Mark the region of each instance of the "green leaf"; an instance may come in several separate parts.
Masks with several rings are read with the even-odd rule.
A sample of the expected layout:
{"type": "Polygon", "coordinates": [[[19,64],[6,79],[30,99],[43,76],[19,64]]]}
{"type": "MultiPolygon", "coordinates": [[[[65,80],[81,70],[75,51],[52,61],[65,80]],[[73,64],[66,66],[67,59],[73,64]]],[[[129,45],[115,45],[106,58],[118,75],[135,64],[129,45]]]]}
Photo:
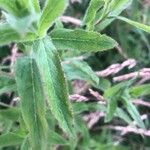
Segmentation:
{"type": "Polygon", "coordinates": [[[96,75],[95,73],[87,63],[83,61],[72,61],[68,64],[64,64],[63,67],[66,74],[69,80],[79,79],[84,80],[94,85],[95,86],[99,84],[99,79],[96,75]]]}
{"type": "Polygon", "coordinates": [[[49,38],[47,36],[47,38],[37,41],[34,42],[33,49],[34,53],[33,54],[40,69],[40,71],[42,78],[45,94],[49,104],[51,111],[59,122],[61,128],[68,133],[72,133],[73,127],[72,128],[73,119],[71,110],[68,99],[68,92],[66,88],[66,84],[59,57],[56,49],[49,38]]]}
{"type": "Polygon", "coordinates": [[[103,18],[103,20],[99,20],[99,15],[101,15],[102,11],[99,11],[99,12],[97,16],[97,17],[99,21],[101,23],[96,25],[96,30],[100,31],[107,27],[111,22],[115,20],[115,18],[110,17],[113,16],[117,16],[124,10],[132,3],[132,0],[112,0],[110,4],[110,8],[109,12],[110,11],[107,16],[108,17],[103,18]]]}
{"type": "Polygon", "coordinates": [[[2,118],[14,121],[18,120],[18,119],[20,115],[20,110],[17,108],[12,107],[12,108],[5,109],[1,109],[0,112],[0,117],[2,117],[2,118]]]}
{"type": "Polygon", "coordinates": [[[91,30],[93,30],[94,26],[94,25],[96,14],[98,10],[103,4],[103,0],[91,0],[86,12],[83,20],[83,25],[86,25],[86,29],[91,30]]]}
{"type": "Polygon", "coordinates": [[[32,148],[38,150],[42,150],[46,149],[47,143],[46,145],[47,137],[47,125],[45,117],[46,106],[45,105],[44,96],[42,87],[42,83],[40,78],[40,74],[36,64],[35,60],[29,57],[23,57],[18,59],[17,58],[16,67],[16,79],[18,91],[19,95],[21,99],[21,109],[23,118],[26,124],[27,128],[29,132],[29,137],[31,144],[32,148]]]}
{"type": "Polygon", "coordinates": [[[41,11],[40,7],[39,0],[32,0],[32,2],[34,9],[36,13],[40,13],[41,11]]]}
{"type": "Polygon", "coordinates": [[[117,15],[117,11],[119,13],[123,11],[125,9],[130,5],[131,5],[132,1],[133,0],[112,0],[111,5],[111,14],[110,15],[112,15],[113,14],[114,16],[116,12],[117,15]]]}
{"type": "Polygon", "coordinates": [[[144,124],[141,118],[139,113],[136,108],[132,103],[129,98],[130,97],[122,96],[123,100],[123,101],[125,104],[126,108],[131,116],[134,120],[138,126],[144,129],[146,129],[144,124]]]}
{"type": "Polygon", "coordinates": [[[17,134],[13,133],[6,133],[8,134],[1,135],[0,138],[0,146],[1,148],[4,147],[12,146],[19,145],[23,142],[24,139],[25,138],[17,134]]]}
{"type": "Polygon", "coordinates": [[[4,93],[12,91],[16,91],[16,86],[15,79],[14,79],[11,77],[5,74],[5,75],[0,72],[0,95],[4,93]]]}
{"type": "Polygon", "coordinates": [[[14,16],[19,17],[26,16],[30,14],[31,9],[32,9],[30,4],[30,0],[0,0],[0,7],[6,11],[14,16]]]}
{"type": "Polygon", "coordinates": [[[106,122],[111,121],[111,120],[115,114],[117,109],[117,104],[118,102],[121,98],[122,94],[123,94],[125,89],[131,84],[131,81],[127,81],[129,82],[123,82],[118,84],[111,87],[106,90],[105,90],[104,94],[104,98],[106,99],[108,104],[107,108],[107,112],[105,120],[106,122]]]}
{"type": "Polygon", "coordinates": [[[18,10],[18,9],[15,4],[14,1],[15,0],[0,0],[0,7],[9,13],[14,15],[17,16],[19,15],[18,10]]]}
{"type": "Polygon", "coordinates": [[[93,52],[102,51],[114,48],[117,44],[117,42],[111,38],[105,35],[102,35],[98,33],[89,31],[79,30],[70,30],[64,29],[62,30],[54,30],[50,35],[54,44],[55,45],[57,49],[62,50],[72,50],[82,52],[93,52]]]}
{"type": "Polygon", "coordinates": [[[30,149],[29,140],[28,142],[28,137],[26,137],[23,142],[20,149],[23,150],[29,150],[30,149]]]}
{"type": "Polygon", "coordinates": [[[117,109],[117,98],[113,97],[115,98],[107,99],[108,104],[106,113],[105,122],[107,122],[111,121],[115,114],[117,109]]]}
{"type": "Polygon", "coordinates": [[[56,145],[56,144],[61,145],[68,145],[68,141],[63,137],[57,133],[52,130],[51,129],[48,133],[48,140],[49,144],[56,145]]]}
{"type": "Polygon", "coordinates": [[[150,95],[150,84],[144,84],[142,85],[135,86],[131,88],[129,89],[131,90],[129,90],[132,97],[136,98],[148,95],[150,95]]]}
{"type": "Polygon", "coordinates": [[[20,39],[20,37],[19,33],[18,33],[9,26],[5,24],[4,25],[0,25],[0,36],[1,34],[0,39],[0,45],[4,45],[9,44],[12,42],[16,41],[20,39]]]}
{"type": "Polygon", "coordinates": [[[44,36],[46,33],[49,27],[50,27],[57,17],[58,17],[63,13],[65,6],[65,0],[47,0],[43,11],[39,22],[38,28],[38,32],[40,36],[44,36]]]}
{"type": "Polygon", "coordinates": [[[36,14],[32,14],[24,17],[18,18],[15,17],[10,14],[4,13],[3,13],[5,16],[7,22],[13,29],[21,34],[24,34],[28,32],[35,32],[36,29],[35,28],[33,25],[33,23],[37,22],[38,18],[38,15],[36,14]]]}
{"type": "Polygon", "coordinates": [[[0,46],[10,44],[12,42],[22,42],[31,41],[35,40],[37,36],[33,33],[21,34],[20,34],[13,29],[7,24],[2,24],[4,25],[0,25],[0,36],[1,34],[0,39],[0,46]]]}
{"type": "Polygon", "coordinates": [[[150,26],[144,24],[134,21],[131,20],[124,17],[119,16],[119,17],[116,18],[118,19],[128,23],[129,24],[142,30],[146,32],[150,33],[150,26]]]}
{"type": "Polygon", "coordinates": [[[128,113],[121,108],[117,108],[115,116],[120,118],[124,120],[126,123],[131,124],[132,122],[131,118],[129,117],[128,113]]]}

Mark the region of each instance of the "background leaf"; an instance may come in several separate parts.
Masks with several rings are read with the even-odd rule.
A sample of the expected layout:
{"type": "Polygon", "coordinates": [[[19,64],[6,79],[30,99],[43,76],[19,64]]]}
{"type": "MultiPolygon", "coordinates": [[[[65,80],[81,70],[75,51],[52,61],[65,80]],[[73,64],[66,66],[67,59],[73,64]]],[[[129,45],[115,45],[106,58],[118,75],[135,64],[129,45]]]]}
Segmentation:
{"type": "Polygon", "coordinates": [[[9,108],[0,110],[0,117],[2,117],[2,118],[14,121],[18,120],[18,119],[20,115],[20,110],[17,108],[11,107],[13,108],[9,108]]]}
{"type": "Polygon", "coordinates": [[[14,78],[7,75],[8,74],[2,74],[4,73],[0,72],[0,95],[4,93],[12,91],[16,91],[17,90],[16,85],[15,79],[14,78]]]}
{"type": "Polygon", "coordinates": [[[24,139],[25,138],[17,134],[13,133],[9,133],[7,134],[1,135],[0,138],[0,147],[6,147],[11,146],[18,145],[22,143],[24,139]]]}
{"type": "Polygon", "coordinates": [[[100,20],[99,17],[100,15],[101,17],[102,11],[99,11],[98,15],[97,13],[97,22],[98,22],[100,23],[96,25],[95,29],[98,31],[100,31],[107,27],[110,23],[116,19],[111,17],[112,16],[119,16],[117,15],[121,14],[121,12],[131,5],[132,1],[133,0],[112,0],[110,3],[109,13],[106,15],[108,16],[106,16],[100,20]]]}
{"type": "Polygon", "coordinates": [[[79,79],[84,80],[90,83],[91,85],[92,83],[94,87],[95,86],[99,84],[99,79],[96,75],[95,73],[87,63],[83,61],[72,61],[68,64],[64,64],[63,67],[68,79],[72,80],[77,79],[79,79]]]}
{"type": "Polygon", "coordinates": [[[148,95],[150,95],[150,84],[145,84],[141,85],[135,86],[131,88],[130,89],[130,93],[132,97],[136,98],[148,95]]]}
{"type": "Polygon", "coordinates": [[[0,39],[0,46],[4,45],[9,44],[12,42],[20,42],[31,41],[36,39],[36,35],[33,33],[20,34],[13,29],[7,24],[2,24],[4,25],[0,25],[0,36],[1,34],[0,39]]]}
{"type": "Polygon", "coordinates": [[[119,17],[116,18],[118,19],[128,23],[129,24],[142,30],[146,32],[150,33],[150,26],[144,24],[134,21],[131,20],[124,17],[119,16],[119,17]]]}

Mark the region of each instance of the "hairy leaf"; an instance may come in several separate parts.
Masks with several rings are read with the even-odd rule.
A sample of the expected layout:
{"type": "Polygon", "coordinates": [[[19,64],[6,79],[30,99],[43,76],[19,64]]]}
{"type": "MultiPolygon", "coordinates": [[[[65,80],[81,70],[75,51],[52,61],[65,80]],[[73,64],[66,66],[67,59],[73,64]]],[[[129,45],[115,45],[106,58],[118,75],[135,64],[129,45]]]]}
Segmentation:
{"type": "Polygon", "coordinates": [[[129,98],[125,96],[123,96],[123,101],[125,104],[126,108],[131,116],[134,120],[138,126],[144,129],[145,129],[145,126],[138,111],[135,106],[134,106],[129,98]]]}
{"type": "Polygon", "coordinates": [[[7,76],[9,75],[4,75],[3,73],[2,76],[0,71],[0,95],[4,93],[12,91],[16,91],[16,86],[15,79],[12,79],[14,78],[7,76]]]}
{"type": "Polygon", "coordinates": [[[54,44],[55,45],[57,49],[62,50],[72,50],[82,52],[93,52],[102,51],[114,48],[117,44],[113,39],[105,35],[102,35],[98,33],[89,31],[77,30],[69,30],[66,29],[62,30],[54,30],[50,35],[54,44]]]}
{"type": "Polygon", "coordinates": [[[32,9],[30,4],[30,0],[0,0],[0,7],[6,11],[14,16],[19,17],[26,16],[30,14],[31,9],[32,9]]]}
{"type": "Polygon", "coordinates": [[[35,60],[29,57],[18,58],[16,65],[16,79],[18,91],[19,95],[21,99],[21,109],[23,118],[29,131],[31,145],[33,149],[40,150],[44,150],[45,147],[46,149],[46,143],[47,125],[45,117],[45,109],[46,111],[43,91],[41,84],[42,86],[42,83],[40,77],[39,71],[36,64],[35,60]]]}
{"type": "Polygon", "coordinates": [[[30,148],[28,137],[26,137],[23,142],[20,149],[23,150],[29,150],[30,148]]]}
{"type": "Polygon", "coordinates": [[[20,112],[21,111],[17,108],[13,108],[15,107],[11,108],[5,109],[0,110],[0,117],[2,117],[2,118],[10,120],[15,121],[19,118],[20,112]]]}
{"type": "Polygon", "coordinates": [[[96,26],[96,30],[100,31],[104,29],[106,27],[113,21],[116,19],[111,17],[113,16],[117,16],[124,10],[132,3],[132,0],[112,0],[110,4],[110,8],[109,12],[110,11],[107,16],[107,17],[102,20],[99,20],[99,17],[98,16],[101,15],[102,11],[101,13],[101,10],[97,16],[98,19],[99,21],[97,21],[101,23],[96,26]]]}
{"type": "Polygon", "coordinates": [[[43,11],[39,22],[38,32],[40,36],[44,36],[46,33],[48,29],[52,24],[56,18],[60,16],[64,10],[65,4],[65,0],[47,0],[43,11]]]}
{"type": "Polygon", "coordinates": [[[48,133],[48,140],[49,144],[53,144],[56,145],[54,144],[64,145],[68,145],[68,141],[63,137],[59,134],[55,132],[52,130],[51,129],[48,133]]]}
{"type": "Polygon", "coordinates": [[[136,27],[146,32],[150,33],[150,26],[146,25],[143,24],[135,21],[133,21],[124,17],[117,17],[117,19],[124,21],[130,24],[131,25],[136,27]]]}
{"type": "Polygon", "coordinates": [[[93,30],[94,26],[94,22],[95,20],[96,14],[98,10],[103,4],[103,0],[91,0],[88,8],[87,9],[86,13],[83,20],[83,25],[86,25],[86,28],[89,30],[93,30]]]}
{"type": "Polygon", "coordinates": [[[2,45],[6,45],[11,43],[12,42],[22,42],[31,41],[35,40],[37,36],[33,33],[20,34],[13,29],[7,24],[2,24],[4,25],[0,25],[0,36],[1,34],[0,39],[0,46],[2,45]]]}
{"type": "Polygon", "coordinates": [[[32,3],[34,7],[35,12],[40,13],[41,11],[40,7],[39,0],[32,0],[32,3]]]}
{"type": "Polygon", "coordinates": [[[63,65],[64,69],[65,72],[68,78],[68,79],[72,80],[75,79],[79,79],[84,80],[94,85],[98,85],[99,83],[99,79],[96,75],[95,73],[87,63],[83,61],[72,61],[68,64],[65,64],[63,65]]]}
{"type": "Polygon", "coordinates": [[[57,51],[49,38],[48,37],[44,39],[34,42],[33,48],[34,54],[33,54],[40,69],[40,74],[41,72],[42,79],[44,86],[46,98],[48,101],[51,111],[59,122],[61,128],[65,131],[69,133],[72,133],[72,127],[73,119],[68,100],[68,98],[65,80],[64,76],[60,62],[60,59],[58,55],[57,51]]]}
{"type": "Polygon", "coordinates": [[[144,84],[142,85],[135,86],[131,88],[130,89],[130,93],[132,97],[136,98],[141,97],[146,95],[150,95],[150,84],[144,84]]]}
{"type": "Polygon", "coordinates": [[[4,147],[12,146],[19,145],[23,142],[24,139],[25,138],[17,134],[13,133],[10,132],[10,133],[5,134],[0,136],[0,146],[1,148],[4,147]]]}

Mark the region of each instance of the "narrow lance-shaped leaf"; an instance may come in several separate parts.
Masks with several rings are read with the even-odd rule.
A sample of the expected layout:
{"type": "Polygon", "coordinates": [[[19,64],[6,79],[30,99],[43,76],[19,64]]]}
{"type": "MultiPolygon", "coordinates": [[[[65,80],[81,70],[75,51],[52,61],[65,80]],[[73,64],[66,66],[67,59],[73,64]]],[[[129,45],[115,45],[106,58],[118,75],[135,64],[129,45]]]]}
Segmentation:
{"type": "Polygon", "coordinates": [[[113,21],[116,19],[111,17],[112,16],[117,16],[124,10],[132,3],[132,0],[112,0],[110,4],[110,9],[108,14],[106,18],[102,20],[99,19],[99,16],[101,16],[102,11],[99,11],[98,15],[97,13],[97,20],[99,21],[96,21],[101,23],[96,25],[96,30],[100,31],[104,29],[106,27],[113,21]]]}
{"type": "Polygon", "coordinates": [[[41,9],[40,11],[40,7],[39,0],[32,0],[32,2],[35,12],[40,13],[41,9]]]}
{"type": "Polygon", "coordinates": [[[107,112],[105,120],[107,122],[111,121],[114,116],[117,109],[117,98],[115,97],[113,98],[107,99],[108,104],[107,108],[107,112]]]}
{"type": "Polygon", "coordinates": [[[114,48],[117,44],[117,42],[111,38],[105,35],[102,35],[98,33],[90,31],[78,30],[73,30],[61,29],[59,30],[54,30],[50,35],[54,44],[55,45],[57,49],[62,50],[72,50],[82,52],[93,52],[102,51],[114,48]]]}
{"type": "Polygon", "coordinates": [[[45,117],[45,104],[41,80],[40,81],[40,76],[39,71],[35,62],[35,60],[29,57],[18,58],[16,65],[16,79],[18,90],[19,95],[21,99],[21,107],[22,115],[26,125],[29,132],[29,137],[32,148],[38,150],[45,150],[47,143],[46,145],[47,135],[46,137],[47,131],[47,125],[45,117]]]}
{"type": "Polygon", "coordinates": [[[1,135],[0,138],[0,148],[5,147],[18,145],[22,143],[24,139],[25,138],[17,134],[13,133],[6,133],[8,134],[1,135]]]}
{"type": "Polygon", "coordinates": [[[116,18],[118,19],[128,23],[129,24],[142,30],[146,32],[150,33],[150,26],[144,24],[134,21],[131,20],[124,17],[119,16],[119,17],[116,18]]]}
{"type": "Polygon", "coordinates": [[[0,7],[6,11],[16,16],[18,16],[18,10],[14,2],[14,0],[0,0],[0,7]]]}
{"type": "Polygon", "coordinates": [[[0,0],[0,7],[6,11],[7,12],[13,15],[13,16],[20,17],[26,16],[30,14],[31,8],[32,10],[30,3],[31,5],[30,0],[0,0]]]}
{"type": "Polygon", "coordinates": [[[40,36],[44,36],[46,33],[48,29],[52,24],[56,18],[60,16],[64,10],[65,6],[65,0],[47,0],[45,4],[45,6],[40,19],[38,28],[38,32],[40,36]]]}
{"type": "Polygon", "coordinates": [[[27,137],[26,137],[23,142],[21,146],[20,150],[29,150],[30,148],[29,142],[29,138],[27,137]]]}
{"type": "Polygon", "coordinates": [[[97,86],[99,83],[99,79],[96,75],[95,73],[87,63],[83,61],[71,61],[71,63],[67,64],[63,64],[63,67],[66,74],[68,78],[68,79],[72,80],[76,79],[80,79],[88,82],[89,83],[93,84],[93,86],[97,86]]]}
{"type": "Polygon", "coordinates": [[[20,109],[18,108],[11,107],[13,108],[4,109],[0,110],[0,117],[2,117],[2,118],[14,121],[18,120],[18,119],[20,115],[20,109]]]}
{"type": "Polygon", "coordinates": [[[95,20],[96,14],[98,10],[103,4],[103,0],[91,0],[86,12],[85,16],[83,20],[83,25],[86,25],[86,28],[89,30],[93,30],[94,26],[94,22],[95,20]]]}
{"type": "Polygon", "coordinates": [[[19,33],[18,33],[8,25],[6,24],[2,25],[0,25],[0,36],[1,34],[0,39],[0,45],[3,45],[8,44],[12,42],[16,41],[20,39],[20,37],[19,33]]]}
{"type": "Polygon", "coordinates": [[[10,44],[12,42],[23,42],[32,41],[36,39],[36,35],[33,33],[20,34],[13,29],[7,24],[2,24],[4,25],[0,25],[0,36],[1,34],[0,39],[0,46],[10,44]]]}
{"type": "Polygon", "coordinates": [[[8,74],[2,74],[4,73],[0,72],[0,95],[6,92],[16,91],[16,86],[15,79],[14,78],[7,75],[8,74]]]}
{"type": "Polygon", "coordinates": [[[122,96],[123,101],[125,104],[127,110],[138,126],[144,129],[145,129],[145,126],[143,122],[139,113],[136,108],[132,103],[128,96],[122,96]]]}
{"type": "Polygon", "coordinates": [[[132,97],[136,98],[141,97],[146,95],[150,95],[150,84],[145,84],[141,85],[135,86],[131,88],[129,89],[131,90],[129,90],[132,97]]]}
{"type": "Polygon", "coordinates": [[[120,83],[107,89],[106,91],[105,89],[104,97],[107,101],[108,102],[107,111],[106,117],[105,120],[107,122],[111,120],[115,114],[117,110],[117,104],[120,99],[121,96],[124,91],[125,87],[126,88],[128,84],[128,82],[122,82],[124,83],[120,83]]]}
{"type": "Polygon", "coordinates": [[[68,100],[68,98],[65,80],[64,76],[60,62],[60,59],[58,55],[57,51],[49,38],[48,37],[44,39],[34,42],[34,44],[33,48],[34,54],[33,54],[37,62],[40,69],[41,74],[43,81],[46,97],[50,106],[50,108],[52,112],[58,121],[60,125],[61,128],[65,131],[69,133],[72,133],[72,127],[73,119],[68,100]]]}

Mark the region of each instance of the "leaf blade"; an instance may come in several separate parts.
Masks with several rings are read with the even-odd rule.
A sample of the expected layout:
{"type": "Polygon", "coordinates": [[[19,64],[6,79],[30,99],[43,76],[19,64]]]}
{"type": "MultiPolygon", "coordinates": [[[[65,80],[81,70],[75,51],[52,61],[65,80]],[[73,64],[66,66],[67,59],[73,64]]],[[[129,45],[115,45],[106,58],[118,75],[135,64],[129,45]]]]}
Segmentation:
{"type": "Polygon", "coordinates": [[[31,144],[32,148],[35,149],[40,150],[45,148],[46,146],[46,141],[47,135],[46,137],[47,130],[47,126],[45,116],[45,103],[43,99],[43,90],[41,87],[41,82],[39,73],[35,60],[29,57],[25,57],[23,58],[19,58],[16,63],[16,81],[19,95],[21,99],[21,107],[22,115],[26,125],[29,132],[31,144]]]}
{"type": "Polygon", "coordinates": [[[109,37],[105,35],[100,35],[99,33],[87,31],[79,30],[70,30],[62,29],[64,30],[59,29],[61,30],[54,30],[50,35],[54,44],[55,45],[57,49],[63,50],[67,50],[69,49],[74,51],[87,52],[92,52],[103,51],[105,50],[114,48],[117,44],[114,40],[109,37]]]}
{"type": "Polygon", "coordinates": [[[64,10],[65,4],[65,0],[58,0],[52,1],[54,0],[47,0],[43,11],[39,22],[38,31],[39,35],[41,36],[45,35],[48,29],[52,24],[55,19],[61,15],[64,10]],[[56,11],[53,11],[54,10],[56,11]]]}
{"type": "Polygon", "coordinates": [[[144,24],[134,21],[131,20],[127,18],[120,16],[116,18],[118,19],[128,23],[129,24],[142,30],[146,32],[150,33],[150,26],[144,24]]]}
{"type": "Polygon", "coordinates": [[[33,49],[33,54],[40,69],[44,85],[46,97],[47,97],[50,108],[55,117],[61,125],[61,127],[63,130],[72,134],[73,131],[72,130],[73,119],[69,101],[68,100],[68,96],[67,94],[68,92],[66,88],[65,77],[64,79],[63,71],[61,66],[59,57],[57,52],[55,48],[51,42],[49,38],[42,39],[44,40],[34,42],[33,49]]]}

